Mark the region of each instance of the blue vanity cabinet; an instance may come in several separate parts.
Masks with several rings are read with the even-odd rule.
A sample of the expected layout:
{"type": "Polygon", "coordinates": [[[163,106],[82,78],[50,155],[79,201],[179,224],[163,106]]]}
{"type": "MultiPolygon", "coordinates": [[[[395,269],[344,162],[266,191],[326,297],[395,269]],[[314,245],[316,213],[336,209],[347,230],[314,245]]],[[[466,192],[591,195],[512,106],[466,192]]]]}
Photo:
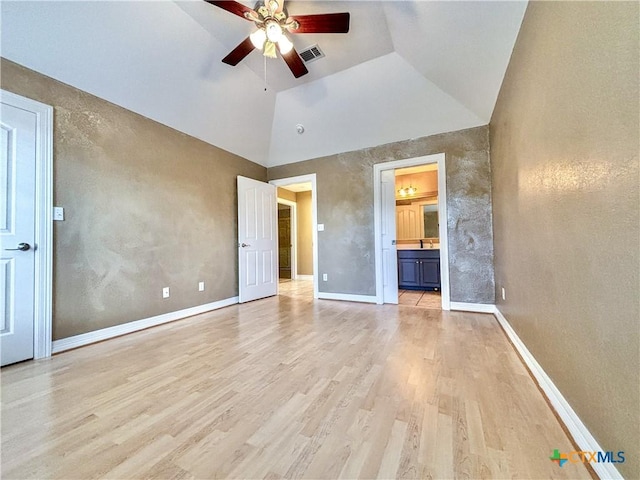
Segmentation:
{"type": "Polygon", "coordinates": [[[398,284],[399,288],[409,289],[410,288],[420,288],[420,267],[419,260],[413,256],[404,257],[404,255],[401,256],[401,252],[398,252],[398,284]]]}
{"type": "Polygon", "coordinates": [[[440,251],[436,249],[422,249],[418,250],[398,250],[398,284],[400,289],[431,290],[440,290],[441,285],[440,280],[440,251]]]}

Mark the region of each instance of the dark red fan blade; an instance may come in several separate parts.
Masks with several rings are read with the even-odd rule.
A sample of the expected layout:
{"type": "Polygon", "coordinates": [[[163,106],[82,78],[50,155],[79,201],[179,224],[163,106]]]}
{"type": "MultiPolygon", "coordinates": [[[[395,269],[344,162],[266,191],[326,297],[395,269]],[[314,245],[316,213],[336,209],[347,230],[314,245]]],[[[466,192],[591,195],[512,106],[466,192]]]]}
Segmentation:
{"type": "Polygon", "coordinates": [[[241,43],[225,57],[221,62],[234,66],[236,65],[255,49],[255,47],[251,41],[249,36],[241,43]]]}
{"type": "Polygon", "coordinates": [[[295,49],[293,47],[290,52],[282,56],[285,61],[296,79],[308,73],[308,71],[302,60],[295,49]]]}
{"type": "Polygon", "coordinates": [[[290,17],[297,21],[300,26],[297,30],[291,30],[292,33],[348,33],[349,29],[350,17],[350,13],[329,13],[331,14],[298,15],[290,17]]]}
{"type": "Polygon", "coordinates": [[[225,0],[227,1],[205,0],[206,2],[216,6],[236,15],[248,20],[244,15],[245,12],[253,11],[252,9],[241,4],[235,1],[225,0]]]}

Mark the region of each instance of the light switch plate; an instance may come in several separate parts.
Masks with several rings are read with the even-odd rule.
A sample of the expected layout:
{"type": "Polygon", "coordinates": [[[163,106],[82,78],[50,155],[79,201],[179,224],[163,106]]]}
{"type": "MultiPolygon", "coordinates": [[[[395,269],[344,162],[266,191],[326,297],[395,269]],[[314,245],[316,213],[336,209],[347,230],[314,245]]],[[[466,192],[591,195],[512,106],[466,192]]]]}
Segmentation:
{"type": "Polygon", "coordinates": [[[320,231],[324,231],[325,229],[325,225],[323,224],[318,224],[317,226],[317,230],[320,231]]]}
{"type": "Polygon", "coordinates": [[[205,283],[206,282],[203,281],[199,282],[198,286],[198,290],[201,292],[205,290],[205,283]]]}
{"type": "Polygon", "coordinates": [[[53,220],[56,221],[63,221],[64,219],[64,208],[62,207],[54,207],[53,210],[53,220]]]}

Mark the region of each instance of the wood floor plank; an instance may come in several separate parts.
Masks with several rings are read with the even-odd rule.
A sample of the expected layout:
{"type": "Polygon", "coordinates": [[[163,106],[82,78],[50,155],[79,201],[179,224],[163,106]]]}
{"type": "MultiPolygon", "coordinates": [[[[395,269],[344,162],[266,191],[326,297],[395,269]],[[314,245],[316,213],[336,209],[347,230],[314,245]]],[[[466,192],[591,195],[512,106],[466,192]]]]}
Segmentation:
{"type": "Polygon", "coordinates": [[[279,296],[229,307],[54,356],[1,369],[2,478],[65,479],[108,478],[270,478],[591,478],[582,463],[559,467],[548,459],[554,449],[572,451],[571,443],[492,315],[443,311],[434,306],[439,296],[402,292],[403,302],[415,301],[414,305],[373,305],[313,299],[311,281],[281,282],[279,296]]]}
{"type": "Polygon", "coordinates": [[[395,420],[391,430],[391,434],[382,457],[382,461],[378,473],[377,478],[381,479],[396,478],[400,463],[402,447],[407,429],[407,423],[399,420],[395,420]]]}

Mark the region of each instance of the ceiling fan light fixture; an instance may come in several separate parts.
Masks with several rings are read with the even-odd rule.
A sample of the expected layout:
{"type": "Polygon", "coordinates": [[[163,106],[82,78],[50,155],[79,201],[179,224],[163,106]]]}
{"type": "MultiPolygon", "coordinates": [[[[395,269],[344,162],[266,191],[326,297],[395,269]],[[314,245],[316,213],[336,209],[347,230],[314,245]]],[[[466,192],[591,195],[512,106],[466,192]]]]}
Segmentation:
{"type": "Polygon", "coordinates": [[[286,55],[287,54],[292,50],[293,46],[292,42],[284,35],[283,34],[278,42],[278,44],[279,50],[282,55],[286,55]]]}
{"type": "Polygon", "coordinates": [[[276,43],[280,40],[283,35],[282,29],[278,22],[274,20],[268,20],[265,24],[266,37],[270,42],[276,43]]]}
{"type": "Polygon", "coordinates": [[[262,50],[264,46],[264,44],[267,38],[266,33],[264,29],[260,28],[254,32],[250,35],[250,39],[252,43],[257,49],[262,50]]]}

